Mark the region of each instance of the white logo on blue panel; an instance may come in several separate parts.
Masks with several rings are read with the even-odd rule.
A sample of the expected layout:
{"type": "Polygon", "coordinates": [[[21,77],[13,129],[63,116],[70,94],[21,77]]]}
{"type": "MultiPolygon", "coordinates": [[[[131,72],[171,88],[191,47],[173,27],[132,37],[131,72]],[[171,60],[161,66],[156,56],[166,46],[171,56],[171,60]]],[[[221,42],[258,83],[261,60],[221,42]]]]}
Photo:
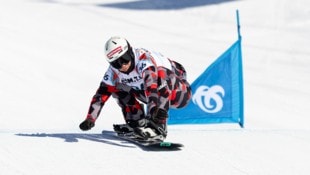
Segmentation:
{"type": "Polygon", "coordinates": [[[225,92],[222,86],[217,85],[211,86],[213,87],[203,86],[203,85],[198,87],[193,96],[192,99],[194,103],[194,104],[198,105],[200,109],[208,113],[215,113],[220,111],[223,107],[223,98],[225,94],[225,92]]]}

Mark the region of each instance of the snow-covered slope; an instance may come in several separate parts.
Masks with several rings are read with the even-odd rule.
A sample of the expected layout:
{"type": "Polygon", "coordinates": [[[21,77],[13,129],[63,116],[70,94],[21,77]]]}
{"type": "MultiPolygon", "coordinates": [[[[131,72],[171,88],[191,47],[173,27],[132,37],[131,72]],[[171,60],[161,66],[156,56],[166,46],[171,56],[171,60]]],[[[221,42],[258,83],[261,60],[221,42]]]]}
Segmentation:
{"type": "Polygon", "coordinates": [[[1,174],[29,174],[33,175],[52,174],[153,174],[173,173],[196,174],[309,174],[310,137],[308,108],[310,93],[310,61],[309,57],[310,17],[309,2],[305,0],[290,1],[286,0],[262,1],[257,0],[237,1],[214,0],[210,1],[170,0],[135,1],[125,0],[11,0],[0,2],[0,77],[1,81],[0,96],[0,164],[1,174]],[[126,37],[133,45],[159,51],[166,55],[183,63],[188,71],[189,82],[193,81],[223,52],[237,39],[235,9],[239,9],[241,20],[241,33],[243,37],[243,49],[245,104],[245,128],[241,129],[237,125],[190,125],[170,126],[168,140],[185,143],[185,148],[180,152],[149,152],[130,144],[108,136],[101,135],[101,130],[112,130],[112,123],[122,123],[122,117],[116,103],[111,99],[104,108],[95,128],[87,133],[79,131],[78,125],[85,118],[91,98],[98,86],[107,66],[103,53],[103,45],[111,35],[120,35],[126,37]]]}

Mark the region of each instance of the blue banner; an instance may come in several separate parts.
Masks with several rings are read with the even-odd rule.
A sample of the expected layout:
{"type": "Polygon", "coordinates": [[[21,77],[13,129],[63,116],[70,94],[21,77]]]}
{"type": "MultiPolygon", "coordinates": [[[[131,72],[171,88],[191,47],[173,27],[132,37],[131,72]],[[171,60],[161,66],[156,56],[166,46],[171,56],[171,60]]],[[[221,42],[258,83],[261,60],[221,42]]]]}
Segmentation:
{"type": "Polygon", "coordinates": [[[192,98],[189,104],[185,108],[179,109],[169,109],[169,117],[168,124],[195,124],[218,123],[239,123],[242,128],[243,126],[243,88],[242,67],[241,44],[241,37],[238,40],[201,74],[191,85],[192,91],[192,98]]]}

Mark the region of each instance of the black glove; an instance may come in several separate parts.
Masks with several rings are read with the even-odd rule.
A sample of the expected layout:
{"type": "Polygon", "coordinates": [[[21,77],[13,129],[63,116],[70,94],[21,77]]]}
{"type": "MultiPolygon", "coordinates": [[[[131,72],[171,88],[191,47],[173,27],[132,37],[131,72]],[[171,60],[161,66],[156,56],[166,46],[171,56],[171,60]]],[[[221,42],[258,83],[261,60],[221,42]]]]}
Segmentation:
{"type": "Polygon", "coordinates": [[[93,120],[89,118],[88,118],[84,120],[79,126],[81,130],[85,131],[90,130],[93,126],[94,128],[95,124],[93,120]]]}
{"type": "Polygon", "coordinates": [[[158,124],[162,124],[166,123],[166,119],[168,118],[168,114],[166,110],[160,108],[154,107],[151,111],[151,120],[158,124]]]}

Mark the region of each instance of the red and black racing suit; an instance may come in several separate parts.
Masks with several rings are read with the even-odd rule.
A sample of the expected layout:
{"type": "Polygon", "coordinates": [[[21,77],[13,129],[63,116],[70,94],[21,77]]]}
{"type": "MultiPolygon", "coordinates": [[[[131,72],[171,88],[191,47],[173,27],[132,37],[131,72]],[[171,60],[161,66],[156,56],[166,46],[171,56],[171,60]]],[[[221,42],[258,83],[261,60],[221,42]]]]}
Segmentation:
{"type": "MultiPolygon", "coordinates": [[[[137,58],[136,59],[135,64],[141,60],[148,59],[152,59],[152,64],[146,68],[140,73],[141,77],[141,81],[143,81],[143,85],[142,89],[127,88],[119,89],[118,85],[123,83],[119,79],[120,72],[115,73],[111,79],[115,82],[111,85],[110,85],[104,81],[101,82],[99,87],[92,99],[88,112],[87,118],[92,120],[94,122],[98,117],[102,108],[111,95],[116,98],[118,103],[121,108],[126,122],[134,121],[151,116],[154,108],[160,108],[168,111],[170,107],[177,108],[181,108],[187,105],[191,97],[191,89],[189,84],[186,79],[186,71],[182,65],[169,59],[169,64],[171,64],[171,69],[162,66],[158,66],[152,56],[151,52],[144,49],[136,49],[135,52],[139,52],[141,54],[135,54],[137,58]],[[145,114],[142,104],[139,103],[139,100],[147,105],[147,114],[145,114]]],[[[137,71],[138,67],[137,67],[132,71],[137,71]]]]}

